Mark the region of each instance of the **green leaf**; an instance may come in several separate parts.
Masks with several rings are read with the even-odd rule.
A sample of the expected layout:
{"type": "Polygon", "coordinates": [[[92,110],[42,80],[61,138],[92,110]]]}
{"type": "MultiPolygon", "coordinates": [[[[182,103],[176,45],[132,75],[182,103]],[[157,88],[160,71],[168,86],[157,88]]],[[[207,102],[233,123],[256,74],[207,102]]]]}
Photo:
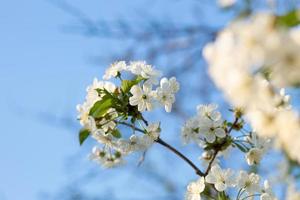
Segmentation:
{"type": "Polygon", "coordinates": [[[81,146],[86,139],[87,139],[90,134],[90,131],[86,129],[81,129],[79,133],[79,142],[81,146]]]}
{"type": "Polygon", "coordinates": [[[112,107],[113,101],[112,97],[109,95],[104,95],[101,100],[97,101],[90,110],[89,115],[94,117],[95,118],[99,118],[104,116],[108,110],[112,107]]]}
{"type": "Polygon", "coordinates": [[[104,90],[100,88],[96,88],[95,90],[97,91],[98,95],[98,96],[102,96],[102,95],[104,92],[104,90]]]}
{"type": "Polygon", "coordinates": [[[233,142],[241,151],[245,153],[248,152],[247,148],[237,142],[233,142]]]}
{"type": "Polygon", "coordinates": [[[114,129],[111,133],[115,138],[121,138],[122,135],[121,134],[119,130],[118,129],[114,129]]]}
{"type": "Polygon", "coordinates": [[[233,125],[233,123],[231,122],[227,122],[227,125],[230,127],[234,126],[233,125]]]}
{"type": "Polygon", "coordinates": [[[218,195],[218,199],[216,200],[229,200],[229,198],[224,191],[223,192],[219,192],[218,195]]]}
{"type": "Polygon", "coordinates": [[[139,83],[144,80],[146,79],[140,76],[137,76],[135,79],[131,80],[123,80],[121,84],[121,88],[124,93],[126,93],[130,91],[131,87],[139,83]]]}
{"type": "Polygon", "coordinates": [[[124,93],[125,93],[129,92],[132,86],[136,84],[136,81],[134,80],[123,80],[121,84],[121,88],[124,93]]]}
{"type": "Polygon", "coordinates": [[[148,80],[140,75],[138,75],[135,79],[137,83],[138,83],[144,80],[148,80]]]}
{"type": "Polygon", "coordinates": [[[299,14],[297,10],[293,10],[284,15],[280,16],[277,17],[276,22],[277,25],[287,27],[292,27],[297,25],[300,24],[299,14]]]}

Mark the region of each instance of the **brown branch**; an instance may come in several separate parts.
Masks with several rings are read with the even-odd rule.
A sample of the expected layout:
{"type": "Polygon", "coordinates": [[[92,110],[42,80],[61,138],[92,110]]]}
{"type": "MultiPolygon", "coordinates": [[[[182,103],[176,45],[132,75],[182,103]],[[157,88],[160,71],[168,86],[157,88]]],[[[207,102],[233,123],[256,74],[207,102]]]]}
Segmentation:
{"type": "Polygon", "coordinates": [[[176,149],[164,141],[160,138],[159,138],[155,141],[165,147],[174,153],[186,162],[194,169],[196,174],[200,176],[204,176],[204,173],[189,159],[176,149]]]}

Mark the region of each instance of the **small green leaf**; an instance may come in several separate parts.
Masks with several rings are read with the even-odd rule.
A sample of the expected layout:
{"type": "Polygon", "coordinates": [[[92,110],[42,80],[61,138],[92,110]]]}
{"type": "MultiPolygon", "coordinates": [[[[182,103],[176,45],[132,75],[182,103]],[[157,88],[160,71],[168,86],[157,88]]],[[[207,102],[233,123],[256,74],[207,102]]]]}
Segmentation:
{"type": "Polygon", "coordinates": [[[121,84],[121,88],[124,93],[126,93],[130,91],[131,87],[139,83],[144,80],[146,79],[140,76],[137,76],[135,79],[131,80],[123,80],[121,84]]]}
{"type": "Polygon", "coordinates": [[[104,92],[104,90],[99,88],[94,89],[97,91],[98,95],[98,96],[102,96],[102,95],[104,92]]]}
{"type": "Polygon", "coordinates": [[[86,129],[81,129],[79,133],[79,142],[81,146],[86,139],[87,139],[90,134],[90,131],[86,129]]]}
{"type": "Polygon", "coordinates": [[[108,95],[104,95],[101,100],[97,101],[90,110],[89,115],[95,117],[93,118],[98,118],[103,117],[110,108],[111,108],[113,101],[112,97],[108,95]]]}
{"type": "Polygon", "coordinates": [[[122,135],[121,134],[119,130],[118,129],[114,129],[111,133],[115,138],[121,138],[122,135]]]}
{"type": "Polygon", "coordinates": [[[284,15],[280,16],[277,17],[276,22],[277,25],[287,27],[292,27],[297,25],[300,24],[299,14],[297,10],[293,10],[284,15]]]}
{"type": "Polygon", "coordinates": [[[247,148],[237,142],[233,142],[241,151],[245,153],[248,152],[247,148]]]}
{"type": "Polygon", "coordinates": [[[227,124],[229,127],[233,126],[233,123],[231,122],[227,122],[227,124]]]}
{"type": "Polygon", "coordinates": [[[148,80],[147,79],[139,75],[135,78],[136,83],[137,82],[138,83],[144,80],[148,80]]]}
{"type": "Polygon", "coordinates": [[[136,84],[135,80],[123,80],[121,84],[121,88],[124,93],[125,93],[129,92],[132,86],[136,84]]]}

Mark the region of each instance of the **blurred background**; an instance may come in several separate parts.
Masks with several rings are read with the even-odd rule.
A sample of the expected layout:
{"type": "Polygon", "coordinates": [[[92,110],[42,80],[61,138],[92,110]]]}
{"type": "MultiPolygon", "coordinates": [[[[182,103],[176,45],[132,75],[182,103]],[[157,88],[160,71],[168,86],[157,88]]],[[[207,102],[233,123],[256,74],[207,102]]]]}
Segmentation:
{"type": "MultiPolygon", "coordinates": [[[[215,38],[218,31],[239,14],[269,7],[268,1],[242,1],[229,9],[221,9],[215,1],[207,0],[91,0],[87,1],[73,0],[39,0],[21,1],[13,0],[7,1],[1,0],[0,13],[0,56],[0,89],[3,93],[0,97],[1,122],[0,157],[0,200],[33,200],[42,199],[85,200],[108,199],[112,200],[169,199],[182,199],[188,182],[196,178],[192,169],[161,146],[155,145],[148,152],[141,166],[137,166],[141,155],[135,155],[129,158],[128,164],[118,169],[104,170],[95,163],[88,161],[88,155],[94,143],[90,139],[80,148],[78,140],[79,124],[77,120],[76,105],[84,100],[86,86],[90,84],[94,77],[101,78],[106,67],[115,60],[145,60],[163,72],[165,76],[176,76],[181,84],[181,90],[177,97],[177,102],[173,112],[169,115],[160,110],[148,117],[149,121],[162,121],[162,138],[182,150],[196,163],[200,165],[199,157],[202,152],[195,146],[182,147],[180,140],[180,128],[186,118],[194,113],[195,106],[200,103],[219,103],[221,109],[227,114],[229,107],[214,87],[208,76],[201,52],[204,45],[215,38]]],[[[278,2],[279,11],[295,6],[296,0],[278,2]]],[[[245,161],[239,164],[245,166],[245,161]]]]}

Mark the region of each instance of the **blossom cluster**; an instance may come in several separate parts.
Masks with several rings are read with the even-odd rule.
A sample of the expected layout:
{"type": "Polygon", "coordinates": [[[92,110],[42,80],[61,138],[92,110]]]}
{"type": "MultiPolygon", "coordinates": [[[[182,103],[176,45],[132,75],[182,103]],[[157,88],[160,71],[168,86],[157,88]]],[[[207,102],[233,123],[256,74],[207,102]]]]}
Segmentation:
{"type": "Polygon", "coordinates": [[[102,147],[94,147],[90,158],[100,163],[105,167],[111,167],[124,163],[123,157],[133,152],[139,151],[143,151],[150,147],[155,140],[158,139],[160,131],[160,123],[148,123],[143,117],[142,112],[147,111],[151,111],[155,108],[161,106],[165,108],[166,112],[170,112],[175,101],[175,95],[179,89],[179,84],[175,77],[169,78],[163,78],[159,81],[161,72],[144,62],[140,61],[132,62],[128,65],[122,60],[111,65],[106,71],[103,77],[104,81],[98,81],[96,78],[91,85],[87,87],[87,93],[85,102],[77,107],[79,113],[78,118],[83,128],[80,133],[79,137],[81,144],[89,136],[95,139],[102,147]],[[120,126],[128,126],[132,131],[128,135],[121,133],[120,126]],[[116,85],[108,80],[113,78],[120,81],[120,86],[116,85]],[[139,128],[135,127],[138,123],[139,128]],[[128,77],[131,79],[123,79],[128,77]],[[139,136],[137,132],[141,133],[139,136]]]}
{"type": "Polygon", "coordinates": [[[197,115],[187,120],[185,124],[182,129],[182,139],[184,144],[186,144],[192,141],[201,144],[205,142],[212,143],[218,138],[224,138],[226,135],[224,128],[224,121],[222,118],[221,113],[216,110],[218,105],[212,104],[209,105],[201,105],[197,106],[197,115]]]}
{"type": "MultiPolygon", "coordinates": [[[[206,105],[197,105],[197,115],[192,117],[186,121],[182,128],[181,135],[183,144],[187,144],[192,142],[195,143],[205,150],[202,155],[201,159],[204,165],[207,165],[213,157],[214,152],[215,152],[217,148],[220,154],[216,154],[216,157],[223,155],[229,151],[231,147],[236,147],[244,153],[249,166],[259,164],[263,156],[269,148],[272,140],[259,138],[255,131],[245,131],[243,127],[245,122],[243,120],[241,111],[238,109],[235,110],[235,114],[236,122],[229,122],[223,119],[221,113],[217,109],[217,104],[210,104],[206,105]],[[235,134],[231,133],[234,128],[235,134]]],[[[218,159],[214,158],[213,164],[218,163],[218,159]]]]}
{"type": "Polygon", "coordinates": [[[300,126],[298,113],[289,105],[290,98],[281,87],[296,87],[299,85],[300,69],[300,58],[297,53],[300,52],[300,33],[299,29],[293,27],[290,19],[298,16],[298,11],[293,11],[285,16],[276,16],[270,13],[261,12],[246,18],[237,20],[224,29],[218,36],[215,42],[208,44],[204,50],[204,55],[209,65],[209,73],[216,84],[225,94],[227,98],[235,107],[239,107],[243,109],[246,117],[258,135],[265,137],[271,137],[276,139],[276,144],[284,149],[291,158],[300,162],[300,145],[300,126]]]}
{"type": "Polygon", "coordinates": [[[229,199],[224,192],[230,188],[235,188],[237,192],[236,193],[236,198],[234,198],[238,200],[245,199],[254,199],[254,197],[258,197],[262,200],[276,200],[277,198],[275,197],[273,192],[268,181],[266,179],[261,185],[261,178],[258,174],[252,173],[248,173],[244,171],[239,171],[236,177],[234,171],[230,169],[223,169],[218,165],[214,165],[207,176],[199,178],[197,181],[190,182],[187,187],[187,190],[185,198],[187,200],[201,200],[201,197],[211,197],[204,193],[205,188],[210,184],[214,185],[215,190],[219,193],[219,199],[229,199]]]}
{"type": "Polygon", "coordinates": [[[219,199],[229,199],[228,194],[225,193],[229,188],[233,188],[237,189],[236,199],[253,199],[254,197],[258,197],[262,200],[275,200],[276,198],[271,189],[268,180],[261,184],[261,177],[257,174],[240,171],[238,176],[234,176],[237,172],[234,172],[230,169],[222,170],[219,164],[219,159],[216,157],[226,156],[231,149],[236,148],[240,150],[245,155],[245,159],[248,165],[258,165],[271,144],[271,141],[261,138],[252,131],[246,131],[245,127],[245,122],[243,119],[243,112],[239,109],[231,110],[235,116],[235,120],[232,122],[223,119],[221,114],[217,109],[217,104],[209,104],[207,105],[197,105],[197,114],[186,121],[186,122],[182,128],[182,139],[184,144],[195,143],[204,150],[201,157],[203,164],[207,169],[205,174],[196,181],[192,181],[187,187],[187,190],[185,198],[187,200],[199,200],[204,197],[209,199],[217,195],[219,199]],[[205,191],[207,188],[209,192],[205,191]]]}

